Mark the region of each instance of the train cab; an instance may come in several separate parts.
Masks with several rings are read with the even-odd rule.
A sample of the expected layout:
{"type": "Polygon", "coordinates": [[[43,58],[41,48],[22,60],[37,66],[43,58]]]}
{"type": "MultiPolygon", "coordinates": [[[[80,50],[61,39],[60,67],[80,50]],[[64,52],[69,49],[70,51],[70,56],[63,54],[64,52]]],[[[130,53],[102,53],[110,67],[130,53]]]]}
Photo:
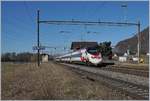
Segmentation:
{"type": "Polygon", "coordinates": [[[88,48],[86,52],[88,58],[90,63],[95,64],[93,65],[97,65],[100,64],[102,60],[102,56],[100,52],[95,48],[88,48]]]}

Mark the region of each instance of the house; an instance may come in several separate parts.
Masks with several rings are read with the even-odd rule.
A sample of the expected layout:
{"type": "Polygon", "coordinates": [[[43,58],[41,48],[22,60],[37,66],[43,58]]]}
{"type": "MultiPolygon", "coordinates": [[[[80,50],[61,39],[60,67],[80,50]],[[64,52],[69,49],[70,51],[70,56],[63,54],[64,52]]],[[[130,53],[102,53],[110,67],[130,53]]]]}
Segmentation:
{"type": "Polygon", "coordinates": [[[72,42],[71,46],[71,50],[75,51],[83,48],[94,47],[98,45],[98,43],[96,42],[72,42]]]}

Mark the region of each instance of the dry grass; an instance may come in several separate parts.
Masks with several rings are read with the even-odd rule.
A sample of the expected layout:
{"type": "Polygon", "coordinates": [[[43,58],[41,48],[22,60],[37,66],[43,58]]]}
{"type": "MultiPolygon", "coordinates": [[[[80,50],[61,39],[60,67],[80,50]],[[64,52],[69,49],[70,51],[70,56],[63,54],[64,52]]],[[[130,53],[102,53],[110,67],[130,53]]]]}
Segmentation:
{"type": "Polygon", "coordinates": [[[117,99],[130,99],[130,98],[114,90],[112,91],[111,89],[104,86],[97,82],[94,82],[87,79],[85,79],[81,77],[75,73],[62,66],[55,64],[51,62],[43,64],[39,67],[35,66],[37,65],[33,63],[25,64],[20,64],[2,63],[2,99],[10,99],[14,100],[15,99],[19,100],[24,99],[28,100],[28,99],[32,100],[33,99],[48,99],[46,100],[55,99],[108,99],[106,100],[112,99],[110,100],[117,99]]]}

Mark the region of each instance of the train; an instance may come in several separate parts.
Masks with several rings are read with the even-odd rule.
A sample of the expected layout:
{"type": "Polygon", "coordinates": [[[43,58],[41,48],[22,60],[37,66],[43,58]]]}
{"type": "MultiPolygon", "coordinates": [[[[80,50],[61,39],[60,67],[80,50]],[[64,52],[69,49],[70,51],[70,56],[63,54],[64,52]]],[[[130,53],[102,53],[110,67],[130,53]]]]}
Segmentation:
{"type": "Polygon", "coordinates": [[[62,55],[55,57],[55,61],[60,62],[74,63],[78,63],[82,64],[80,63],[84,64],[89,65],[94,65],[96,66],[101,64],[103,60],[101,52],[99,52],[96,48],[90,47],[88,48],[86,48],[80,49],[76,51],[72,52],[62,55]]]}

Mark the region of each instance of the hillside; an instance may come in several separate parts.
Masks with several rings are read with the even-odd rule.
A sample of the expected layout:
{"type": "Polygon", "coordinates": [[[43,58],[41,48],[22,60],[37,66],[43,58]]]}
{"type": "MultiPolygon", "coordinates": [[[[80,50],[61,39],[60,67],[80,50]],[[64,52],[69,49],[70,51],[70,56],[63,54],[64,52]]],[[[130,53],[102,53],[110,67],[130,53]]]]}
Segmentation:
{"type": "MultiPolygon", "coordinates": [[[[115,47],[114,52],[120,54],[121,54],[125,53],[128,48],[134,55],[137,51],[137,35],[134,36],[128,39],[123,40],[117,43],[117,45],[115,47]]],[[[149,49],[149,27],[146,28],[142,31],[140,33],[140,40],[141,44],[140,53],[143,54],[148,53],[149,49]]]]}

